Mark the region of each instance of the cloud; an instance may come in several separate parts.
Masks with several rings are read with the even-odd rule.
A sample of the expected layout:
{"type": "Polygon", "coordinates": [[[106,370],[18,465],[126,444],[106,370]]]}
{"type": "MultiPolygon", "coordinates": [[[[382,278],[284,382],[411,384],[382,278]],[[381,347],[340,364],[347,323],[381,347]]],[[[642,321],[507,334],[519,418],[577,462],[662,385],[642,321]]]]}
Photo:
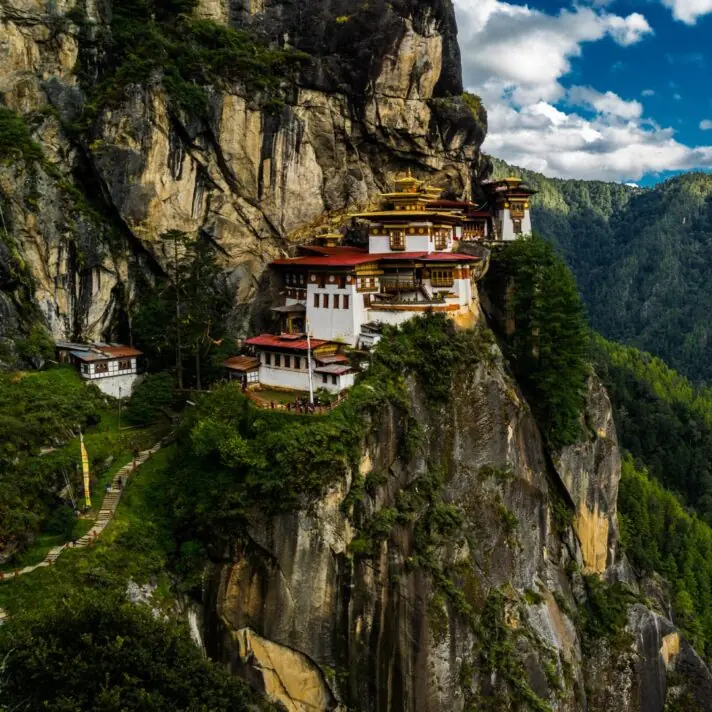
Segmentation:
{"type": "Polygon", "coordinates": [[[712,130],[712,120],[707,119],[700,121],[699,128],[704,131],[711,130],[712,130]]]}
{"type": "Polygon", "coordinates": [[[707,14],[712,13],[712,0],[662,0],[663,4],[672,10],[673,16],[678,20],[690,25],[696,24],[698,18],[707,14]]]}
{"type": "MultiPolygon", "coordinates": [[[[653,32],[644,17],[636,13],[623,18],[598,7],[579,5],[552,14],[498,0],[455,0],[465,87],[481,96],[488,110],[489,131],[483,150],[510,162],[554,176],[633,182],[650,173],[712,166],[712,146],[690,147],[678,142],[672,128],[662,127],[644,116],[642,103],[585,85],[565,88],[564,79],[572,70],[572,61],[581,55],[584,45],[608,38],[624,47],[639,41],[653,32]]],[[[643,96],[652,96],[654,90],[646,90],[643,96]]]]}
{"type": "Polygon", "coordinates": [[[682,98],[681,94],[680,94],[676,92],[676,93],[673,94],[673,99],[677,101],[680,101],[682,98]]]}
{"type": "Polygon", "coordinates": [[[650,97],[655,95],[656,93],[654,90],[650,89],[646,89],[641,92],[642,96],[646,97],[650,97]]]}
{"type": "Polygon", "coordinates": [[[573,105],[591,109],[598,113],[626,119],[636,119],[642,116],[643,105],[637,101],[626,101],[611,91],[601,93],[590,87],[574,86],[568,92],[568,100],[573,105]]]}
{"type": "Polygon", "coordinates": [[[558,80],[571,70],[571,59],[580,56],[583,44],[609,37],[622,46],[634,44],[652,32],[647,20],[637,12],[624,17],[582,6],[562,10],[556,15],[549,15],[528,7],[495,0],[456,0],[460,43],[464,74],[470,86],[483,86],[494,81],[499,89],[511,87],[523,103],[534,103],[539,100],[551,101],[560,98],[564,92],[558,80]]]}

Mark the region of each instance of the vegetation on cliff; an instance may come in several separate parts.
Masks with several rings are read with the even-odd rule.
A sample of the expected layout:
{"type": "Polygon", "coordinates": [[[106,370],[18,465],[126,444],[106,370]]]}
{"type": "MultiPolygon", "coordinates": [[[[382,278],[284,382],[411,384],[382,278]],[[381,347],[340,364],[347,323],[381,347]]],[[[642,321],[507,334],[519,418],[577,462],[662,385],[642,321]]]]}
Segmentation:
{"type": "Polygon", "coordinates": [[[148,607],[134,605],[121,595],[79,590],[53,608],[27,615],[0,628],[0,687],[4,709],[40,709],[55,712],[74,710],[151,710],[155,712],[194,711],[236,712],[273,709],[243,682],[206,660],[191,639],[186,626],[155,616],[148,607]]]}
{"type": "Polygon", "coordinates": [[[506,300],[506,319],[512,321],[506,328],[506,344],[514,369],[538,419],[540,426],[554,448],[558,448],[573,442],[581,435],[580,420],[590,367],[587,362],[588,350],[588,332],[582,304],[572,274],[547,241],[536,236],[516,241],[497,249],[492,256],[490,283],[494,283],[493,290],[506,300]]]}
{"type": "Polygon", "coordinates": [[[238,83],[255,102],[273,108],[280,106],[285,81],[292,80],[307,58],[303,53],[267,45],[246,31],[238,30],[208,20],[191,18],[190,14],[197,4],[197,0],[127,0],[113,6],[110,31],[96,36],[80,10],[71,16],[87,32],[83,44],[85,65],[80,77],[91,95],[82,120],[83,127],[90,125],[101,110],[122,101],[126,87],[136,84],[146,85],[159,79],[175,105],[193,115],[201,116],[207,112],[209,104],[209,87],[222,82],[238,83]],[[92,66],[97,50],[101,60],[98,66],[92,66]],[[95,83],[94,76],[99,69],[99,81],[95,83]]]}
{"type": "Polygon", "coordinates": [[[341,405],[326,416],[316,417],[257,409],[232,383],[217,387],[185,415],[178,437],[181,446],[171,490],[177,533],[181,540],[192,539],[203,545],[233,539],[256,509],[269,513],[292,510],[321,494],[327,485],[358,471],[363,439],[376,426],[379,410],[388,404],[400,413],[401,441],[405,450],[414,446],[419,434],[407,412],[406,376],[415,375],[431,402],[442,403],[450,396],[454,368],[487,357],[490,342],[483,331],[458,331],[443,315],[431,314],[396,328],[387,328],[368,369],[341,405]]]}

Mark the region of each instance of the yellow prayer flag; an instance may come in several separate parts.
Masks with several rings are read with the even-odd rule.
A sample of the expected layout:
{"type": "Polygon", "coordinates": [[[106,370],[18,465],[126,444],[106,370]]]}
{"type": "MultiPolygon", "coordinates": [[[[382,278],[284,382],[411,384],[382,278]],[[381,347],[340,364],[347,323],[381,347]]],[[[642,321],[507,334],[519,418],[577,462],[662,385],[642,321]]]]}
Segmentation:
{"type": "Polygon", "coordinates": [[[85,504],[89,509],[91,507],[90,490],[90,479],[88,455],[83,440],[83,436],[80,431],[80,443],[81,457],[83,476],[85,500],[85,504]]]}

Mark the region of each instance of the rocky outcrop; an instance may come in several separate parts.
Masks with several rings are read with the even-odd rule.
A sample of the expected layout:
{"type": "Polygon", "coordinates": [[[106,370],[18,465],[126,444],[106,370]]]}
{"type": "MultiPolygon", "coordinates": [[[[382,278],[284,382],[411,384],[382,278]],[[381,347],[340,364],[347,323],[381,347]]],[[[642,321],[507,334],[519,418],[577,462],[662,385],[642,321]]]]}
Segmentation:
{"type": "Polygon", "coordinates": [[[236,331],[247,328],[261,275],[267,262],[290,248],[289,235],[296,229],[364,205],[406,168],[463,193],[470,191],[470,177],[485,132],[486,116],[476,116],[462,102],[454,16],[450,0],[368,4],[366,19],[348,3],[245,2],[241,0],[201,0],[195,9],[196,16],[239,27],[282,46],[286,42],[306,51],[311,58],[277,112],[259,107],[240,84],[208,88],[209,111],[199,118],[172,107],[158,77],[144,85],[129,85],[110,108],[102,109],[91,128],[69,132],[86,97],[87,80],[100,75],[109,60],[102,53],[102,40],[111,30],[111,10],[108,2],[3,0],[0,4],[0,91],[3,101],[24,118],[53,170],[2,168],[0,182],[3,204],[8,205],[9,236],[31,279],[30,295],[56,337],[99,337],[126,334],[137,281],[150,281],[167,266],[160,234],[170,228],[211,237],[218,246],[236,293],[236,331]],[[336,30],[353,34],[353,41],[333,47],[336,30]],[[369,21],[369,32],[361,32],[357,23],[369,21]],[[28,189],[41,198],[28,201],[28,189]]]}
{"type": "Polygon", "coordinates": [[[639,603],[629,603],[627,624],[613,635],[594,634],[585,625],[590,574],[626,580],[631,601],[645,593],[617,551],[616,494],[621,465],[607,396],[595,378],[590,380],[585,419],[589,427],[582,441],[550,457],[529,408],[495,345],[489,358],[455,375],[450,402],[434,405],[416,381],[410,380],[407,415],[392,407],[379,415],[364,446],[360,469],[333,485],[322,497],[289,514],[252,519],[247,536],[237,536],[232,550],[213,560],[204,577],[205,640],[208,653],[293,710],[365,710],[381,712],[437,712],[495,708],[523,710],[661,712],[666,700],[692,700],[699,710],[710,709],[706,697],[712,674],[669,620],[639,603]],[[415,456],[403,452],[403,417],[414,419],[423,437],[415,456]]]}

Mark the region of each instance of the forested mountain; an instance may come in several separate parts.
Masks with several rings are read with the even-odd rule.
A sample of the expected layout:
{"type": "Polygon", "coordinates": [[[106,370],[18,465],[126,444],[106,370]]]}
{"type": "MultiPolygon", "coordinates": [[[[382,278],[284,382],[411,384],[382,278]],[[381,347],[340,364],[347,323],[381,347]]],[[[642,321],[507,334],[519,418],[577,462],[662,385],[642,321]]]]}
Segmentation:
{"type": "Polygon", "coordinates": [[[603,182],[550,179],[529,171],[522,171],[495,160],[495,175],[522,174],[540,193],[534,198],[532,212],[534,230],[556,242],[574,272],[594,328],[609,338],[631,344],[662,357],[667,363],[697,381],[712,382],[712,343],[708,322],[712,301],[712,287],[708,280],[712,259],[712,176],[702,173],[690,173],[675,177],[649,190],[603,182]]]}

